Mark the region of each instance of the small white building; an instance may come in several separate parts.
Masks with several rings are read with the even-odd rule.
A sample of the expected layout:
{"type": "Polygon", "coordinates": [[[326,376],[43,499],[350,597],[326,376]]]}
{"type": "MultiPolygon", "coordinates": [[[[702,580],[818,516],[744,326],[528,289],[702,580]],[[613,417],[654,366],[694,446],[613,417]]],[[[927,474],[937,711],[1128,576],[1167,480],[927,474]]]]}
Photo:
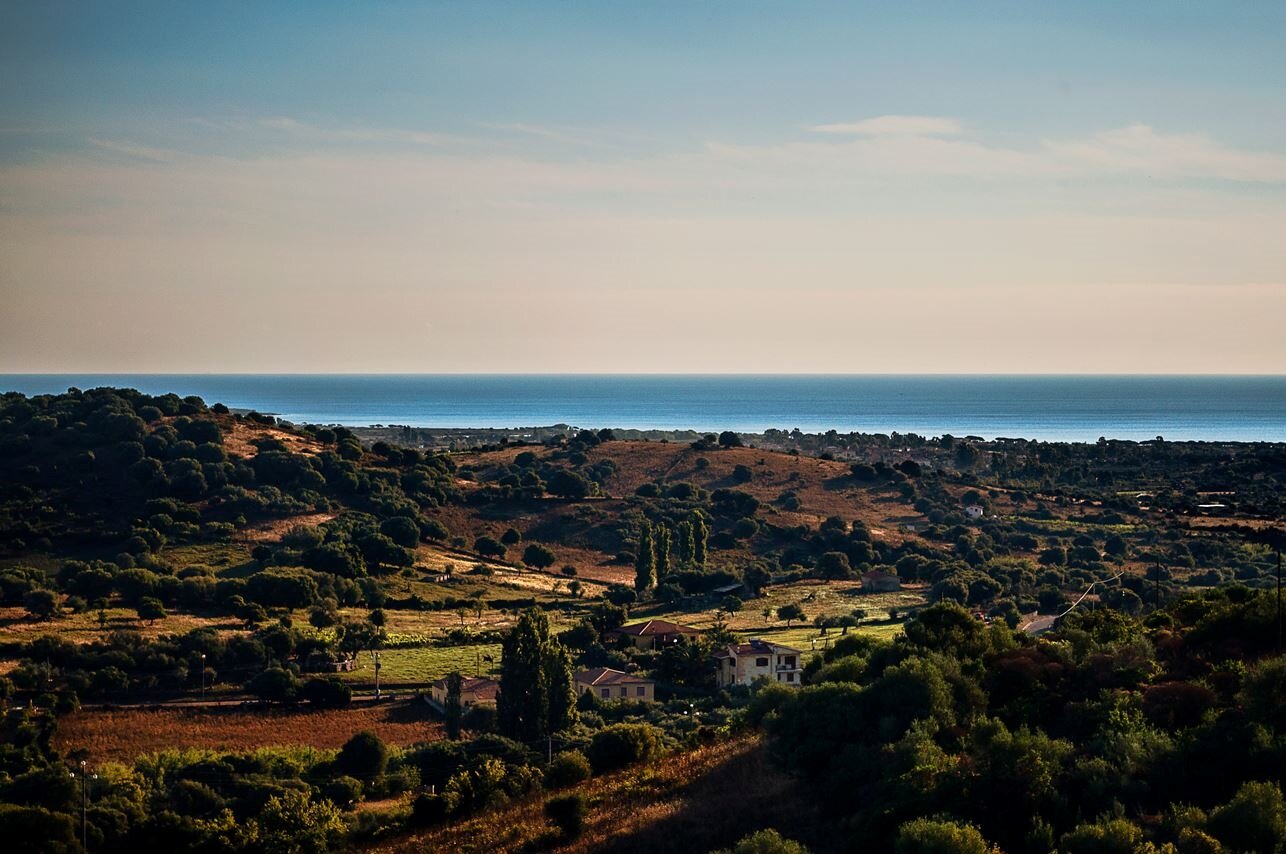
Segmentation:
{"type": "Polygon", "coordinates": [[[747,642],[727,645],[714,653],[717,665],[716,679],[720,688],[735,685],[750,685],[757,679],[763,678],[790,686],[799,686],[802,670],[801,651],[787,646],[757,639],[752,639],[747,642]]]}
{"type": "Polygon", "coordinates": [[[983,517],[985,513],[984,508],[980,505],[972,504],[964,507],[966,516],[970,519],[978,519],[983,517]]]}

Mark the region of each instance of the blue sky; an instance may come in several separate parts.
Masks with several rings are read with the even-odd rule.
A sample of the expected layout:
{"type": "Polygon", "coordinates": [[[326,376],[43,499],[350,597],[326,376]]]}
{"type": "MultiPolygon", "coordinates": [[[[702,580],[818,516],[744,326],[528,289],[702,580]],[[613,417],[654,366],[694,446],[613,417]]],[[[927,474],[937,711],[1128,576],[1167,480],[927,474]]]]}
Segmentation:
{"type": "Polygon", "coordinates": [[[0,322],[0,370],[395,370],[1202,371],[1283,372],[1286,358],[1274,320],[1286,312],[1286,4],[1144,3],[689,3],[677,4],[9,3],[0,10],[0,295],[10,307],[0,322]],[[396,318],[354,320],[349,300],[356,292],[409,308],[396,318]],[[154,338],[121,340],[117,326],[139,316],[154,324],[154,338]],[[195,316],[232,338],[198,340],[180,330],[195,316]],[[731,331],[687,318],[679,305],[733,320],[731,331]],[[912,307],[919,318],[910,330],[877,321],[912,307]]]}

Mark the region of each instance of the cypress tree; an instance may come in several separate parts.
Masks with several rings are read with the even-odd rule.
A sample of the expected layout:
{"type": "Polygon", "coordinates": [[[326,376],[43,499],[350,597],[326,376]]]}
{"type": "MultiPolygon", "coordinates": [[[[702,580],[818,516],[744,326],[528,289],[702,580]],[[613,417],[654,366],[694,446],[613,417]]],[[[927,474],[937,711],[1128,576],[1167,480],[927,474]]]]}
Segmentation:
{"type": "Polygon", "coordinates": [[[461,696],[462,678],[458,671],[450,674],[446,677],[447,689],[445,701],[445,725],[448,738],[452,740],[458,740],[461,734],[462,712],[461,696]]]}
{"type": "Polygon", "coordinates": [[[498,721],[503,734],[520,741],[531,741],[562,730],[574,723],[575,711],[570,658],[565,648],[551,636],[547,616],[541,610],[529,609],[522,614],[517,624],[506,636],[502,644],[501,685],[497,705],[498,721]]]}
{"type": "Polygon", "coordinates": [[[646,521],[642,524],[635,564],[636,574],[635,586],[637,591],[642,591],[652,588],[656,582],[656,557],[651,526],[646,521]]]}
{"type": "Polygon", "coordinates": [[[700,569],[704,569],[706,565],[708,545],[708,530],[703,517],[698,513],[694,515],[693,528],[693,565],[700,569]]]}
{"type": "Polygon", "coordinates": [[[671,539],[671,533],[669,528],[663,525],[657,528],[655,539],[655,578],[660,579],[666,578],[670,571],[671,539]]]}

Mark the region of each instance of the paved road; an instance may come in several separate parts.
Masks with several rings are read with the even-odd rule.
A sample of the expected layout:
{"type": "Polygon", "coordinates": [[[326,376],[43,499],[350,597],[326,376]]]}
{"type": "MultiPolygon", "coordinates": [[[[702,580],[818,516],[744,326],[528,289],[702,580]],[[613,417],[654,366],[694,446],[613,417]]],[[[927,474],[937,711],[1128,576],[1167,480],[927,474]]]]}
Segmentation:
{"type": "Polygon", "coordinates": [[[1083,592],[1079,598],[1060,614],[1040,616],[1032,615],[1032,619],[1021,627],[1023,631],[1031,635],[1038,635],[1052,629],[1057,620],[1069,613],[1084,601],[1095,587],[1115,581],[1122,577],[1126,573],[1122,572],[1110,578],[1094,582],[1083,592]]]}

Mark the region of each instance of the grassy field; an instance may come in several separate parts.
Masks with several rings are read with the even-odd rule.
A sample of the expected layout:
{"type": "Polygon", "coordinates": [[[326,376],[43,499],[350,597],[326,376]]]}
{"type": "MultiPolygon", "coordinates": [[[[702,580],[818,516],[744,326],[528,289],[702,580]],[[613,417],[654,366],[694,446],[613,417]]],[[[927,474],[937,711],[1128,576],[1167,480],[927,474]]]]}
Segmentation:
{"type": "Polygon", "coordinates": [[[47,621],[36,621],[20,606],[0,606],[0,643],[17,642],[29,642],[44,635],[53,635],[73,643],[87,643],[104,639],[111,631],[124,630],[135,631],[146,637],[155,637],[165,634],[179,634],[199,628],[211,627],[223,634],[231,634],[243,629],[243,623],[232,617],[206,617],[189,614],[173,614],[150,625],[139,619],[134,608],[111,607],[104,610],[108,621],[100,626],[98,610],[92,610],[77,614],[66,612],[58,618],[47,621]]]}
{"type": "Polygon", "coordinates": [[[363,704],[340,710],[274,709],[246,711],[233,708],[169,709],[134,708],[105,711],[79,711],[60,718],[54,744],[58,750],[85,749],[95,761],[129,761],[142,754],[178,747],[224,750],[246,750],[272,745],[299,744],[325,749],[337,748],[359,731],[372,730],[388,743],[402,745],[442,738],[441,725],[433,721],[425,704],[409,701],[363,704]]]}
{"type": "MultiPolygon", "coordinates": [[[[481,673],[485,674],[499,666],[501,648],[499,644],[479,644],[472,645],[441,647],[421,647],[390,649],[381,652],[381,682],[388,684],[431,681],[445,676],[455,670],[465,675],[475,675],[477,664],[481,662],[481,673]],[[480,660],[488,656],[492,657],[493,663],[480,660]]],[[[338,675],[349,681],[369,682],[374,679],[373,663],[369,654],[363,653],[359,658],[359,669],[338,675]]]]}

